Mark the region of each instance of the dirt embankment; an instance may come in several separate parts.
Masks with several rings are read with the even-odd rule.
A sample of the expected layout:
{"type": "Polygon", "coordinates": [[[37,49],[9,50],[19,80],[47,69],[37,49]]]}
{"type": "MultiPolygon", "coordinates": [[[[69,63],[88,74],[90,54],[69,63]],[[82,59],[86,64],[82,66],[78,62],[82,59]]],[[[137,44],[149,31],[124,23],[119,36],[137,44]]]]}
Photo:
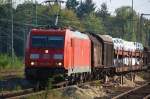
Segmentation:
{"type": "Polygon", "coordinates": [[[77,85],[70,87],[69,87],[61,91],[62,98],[63,97],[67,97],[69,99],[107,99],[111,98],[116,95],[119,94],[124,91],[129,90],[138,86],[139,86],[137,82],[147,82],[144,79],[139,76],[136,75],[135,78],[135,82],[133,82],[129,79],[125,77],[124,76],[124,81],[122,86],[119,82],[120,77],[116,77],[115,80],[116,81],[111,81],[105,84],[98,84],[100,85],[94,84],[88,84],[81,86],[75,86],[77,85]]]}
{"type": "Polygon", "coordinates": [[[93,99],[97,97],[102,97],[106,96],[106,94],[103,89],[103,88],[96,86],[98,87],[95,86],[85,85],[81,87],[76,86],[70,87],[64,90],[63,95],[70,97],[72,99],[93,99]]]}

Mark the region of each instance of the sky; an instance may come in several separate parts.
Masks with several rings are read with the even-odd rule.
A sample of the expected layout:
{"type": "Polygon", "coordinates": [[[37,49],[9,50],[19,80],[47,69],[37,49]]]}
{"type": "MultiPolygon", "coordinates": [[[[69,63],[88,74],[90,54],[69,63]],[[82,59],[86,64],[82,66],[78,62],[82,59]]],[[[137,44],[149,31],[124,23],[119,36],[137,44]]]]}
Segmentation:
{"type": "MultiPolygon", "coordinates": [[[[132,6],[132,0],[93,0],[95,3],[96,1],[97,7],[100,7],[101,3],[105,2],[107,5],[108,9],[111,14],[114,14],[115,9],[116,9],[122,6],[132,6]]],[[[135,11],[136,9],[136,12],[141,14],[142,13],[150,13],[150,0],[133,0],[133,7],[135,11]]]]}
{"type": "MultiPolygon", "coordinates": [[[[115,13],[115,9],[116,9],[122,6],[131,6],[132,4],[132,0],[93,0],[97,7],[97,8],[101,8],[100,7],[102,3],[106,3],[108,8],[109,14],[110,12],[113,16],[115,13]]],[[[133,0],[133,7],[136,12],[140,14],[143,13],[150,14],[150,0],[133,0]]],[[[46,0],[37,0],[40,4],[42,2],[46,0]]],[[[23,0],[17,0],[20,1],[25,1],[23,0]]],[[[150,16],[148,17],[149,19],[150,17],[150,16]]],[[[32,0],[34,1],[36,0],[34,0],[32,0]]],[[[63,0],[65,1],[67,0],[63,0]]],[[[77,0],[79,1],[81,0],[79,0],[77,0]]],[[[82,0],[83,1],[85,0],[82,0]]]]}

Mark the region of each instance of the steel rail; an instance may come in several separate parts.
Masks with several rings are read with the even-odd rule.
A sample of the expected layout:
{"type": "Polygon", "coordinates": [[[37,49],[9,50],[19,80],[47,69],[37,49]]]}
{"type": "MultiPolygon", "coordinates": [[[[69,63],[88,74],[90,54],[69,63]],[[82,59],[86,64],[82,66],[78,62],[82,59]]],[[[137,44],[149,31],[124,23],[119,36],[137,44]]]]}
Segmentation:
{"type": "Polygon", "coordinates": [[[122,97],[124,97],[124,96],[129,94],[130,96],[130,93],[137,91],[144,87],[148,86],[150,83],[150,82],[149,82],[145,84],[140,86],[128,91],[114,97],[111,99],[118,99],[122,97]]]}
{"type": "Polygon", "coordinates": [[[150,99],[150,94],[146,96],[142,99],[150,99]]]}

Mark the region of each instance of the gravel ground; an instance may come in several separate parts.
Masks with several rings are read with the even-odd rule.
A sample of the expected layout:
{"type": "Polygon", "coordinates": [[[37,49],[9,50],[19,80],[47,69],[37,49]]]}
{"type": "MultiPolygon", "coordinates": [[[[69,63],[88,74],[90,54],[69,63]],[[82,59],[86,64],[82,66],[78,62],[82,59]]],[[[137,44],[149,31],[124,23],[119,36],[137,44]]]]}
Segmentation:
{"type": "Polygon", "coordinates": [[[116,77],[115,81],[111,81],[107,83],[103,84],[99,84],[98,86],[94,84],[90,85],[89,84],[82,86],[76,86],[70,87],[66,89],[61,92],[64,95],[62,96],[66,96],[70,98],[68,99],[111,99],[111,98],[124,92],[132,89],[145,83],[147,81],[145,80],[139,76],[136,75],[135,80],[135,82],[132,82],[131,80],[124,77],[124,81],[123,85],[120,84],[118,79],[120,78],[118,77],[119,78],[116,77]]]}
{"type": "MultiPolygon", "coordinates": [[[[120,85],[119,80],[120,82],[119,77],[114,77],[115,79],[110,78],[110,82],[109,80],[108,82],[103,84],[104,83],[99,82],[99,83],[86,84],[82,86],[77,86],[75,85],[71,87],[65,88],[64,90],[56,91],[58,92],[53,92],[49,94],[50,98],[48,99],[52,99],[52,96],[55,99],[109,99],[124,92],[134,88],[141,85],[142,84],[149,80],[149,73],[145,73],[140,73],[140,76],[137,76],[136,74],[135,81],[136,82],[132,82],[131,79],[124,77],[124,81],[123,85],[120,85]],[[142,77],[140,77],[141,75],[142,74],[142,77]],[[60,98],[57,98],[58,97],[60,98]]],[[[7,77],[9,78],[7,79],[0,80],[0,91],[4,91],[3,92],[8,90],[9,91],[14,90],[18,90],[28,88],[32,86],[31,84],[22,77],[15,77],[13,78],[9,77],[11,78],[7,77]]]]}

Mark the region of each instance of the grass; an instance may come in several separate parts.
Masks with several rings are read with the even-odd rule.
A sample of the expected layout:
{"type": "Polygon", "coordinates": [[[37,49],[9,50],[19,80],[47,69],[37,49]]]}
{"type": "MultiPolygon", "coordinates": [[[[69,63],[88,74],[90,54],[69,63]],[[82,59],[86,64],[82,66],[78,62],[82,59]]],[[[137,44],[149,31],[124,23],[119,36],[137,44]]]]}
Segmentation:
{"type": "Polygon", "coordinates": [[[2,88],[4,87],[0,88],[0,93],[5,92],[12,92],[22,90],[22,89],[21,85],[17,84],[16,86],[15,84],[13,88],[2,88]]]}
{"type": "Polygon", "coordinates": [[[63,95],[63,92],[59,90],[53,90],[52,87],[53,78],[49,78],[49,79],[46,85],[47,85],[45,89],[45,93],[34,96],[30,96],[25,99],[71,99],[68,97],[63,95]]]}
{"type": "Polygon", "coordinates": [[[44,93],[39,95],[35,95],[35,96],[29,96],[29,97],[27,97],[26,99],[71,99],[69,97],[63,95],[63,93],[61,91],[56,91],[56,90],[49,90],[48,94],[47,93],[44,93]],[[46,95],[47,94],[47,95],[46,95]],[[45,97],[46,96],[46,97],[45,97]]]}
{"type": "Polygon", "coordinates": [[[23,60],[22,59],[15,56],[13,58],[6,54],[0,54],[0,71],[11,69],[19,69],[23,68],[23,60]]]}
{"type": "Polygon", "coordinates": [[[149,81],[150,79],[150,74],[148,72],[142,71],[143,72],[139,72],[138,75],[142,78],[149,81]]]}

